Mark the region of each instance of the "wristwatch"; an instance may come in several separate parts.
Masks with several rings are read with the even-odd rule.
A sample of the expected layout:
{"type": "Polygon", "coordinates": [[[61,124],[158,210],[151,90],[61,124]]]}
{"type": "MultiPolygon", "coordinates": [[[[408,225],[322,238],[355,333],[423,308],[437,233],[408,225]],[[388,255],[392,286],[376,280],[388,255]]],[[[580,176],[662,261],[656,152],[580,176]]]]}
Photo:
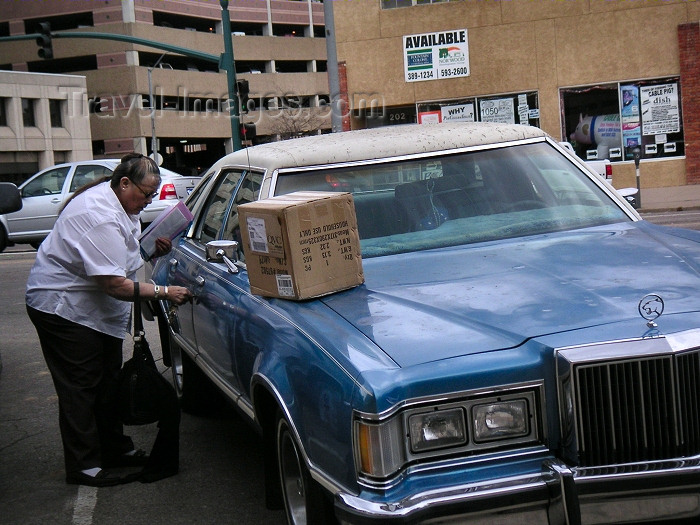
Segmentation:
{"type": "Polygon", "coordinates": [[[154,298],[157,299],[158,299],[160,294],[161,288],[159,285],[155,284],[154,285],[154,298]]]}

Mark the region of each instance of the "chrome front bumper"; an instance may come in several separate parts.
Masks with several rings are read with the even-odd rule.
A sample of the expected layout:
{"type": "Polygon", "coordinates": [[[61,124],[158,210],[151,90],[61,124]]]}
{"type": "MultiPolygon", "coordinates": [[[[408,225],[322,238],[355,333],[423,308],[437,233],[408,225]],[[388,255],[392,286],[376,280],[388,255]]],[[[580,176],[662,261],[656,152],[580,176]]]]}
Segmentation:
{"type": "Polygon", "coordinates": [[[573,470],[564,464],[554,460],[544,462],[542,472],[533,475],[499,479],[489,483],[467,484],[446,489],[419,493],[393,503],[374,503],[349,494],[339,494],[336,498],[336,514],[342,524],[387,523],[407,523],[517,525],[522,524],[577,525],[610,524],[687,519],[700,516],[700,456],[679,460],[601,468],[592,468],[573,470]]]}

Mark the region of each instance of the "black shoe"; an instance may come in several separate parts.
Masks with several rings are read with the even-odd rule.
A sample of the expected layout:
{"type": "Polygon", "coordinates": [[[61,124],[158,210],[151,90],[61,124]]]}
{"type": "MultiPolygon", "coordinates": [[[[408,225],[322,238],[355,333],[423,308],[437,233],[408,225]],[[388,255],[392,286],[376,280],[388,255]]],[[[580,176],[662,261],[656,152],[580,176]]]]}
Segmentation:
{"type": "Polygon", "coordinates": [[[118,485],[124,483],[121,477],[107,471],[103,469],[94,476],[91,476],[80,471],[68,473],[66,476],[66,482],[69,484],[82,485],[96,487],[105,487],[118,485]]]}
{"type": "Polygon", "coordinates": [[[145,451],[138,449],[134,454],[124,454],[103,460],[103,467],[106,468],[135,467],[144,467],[148,461],[149,455],[145,451]]]}

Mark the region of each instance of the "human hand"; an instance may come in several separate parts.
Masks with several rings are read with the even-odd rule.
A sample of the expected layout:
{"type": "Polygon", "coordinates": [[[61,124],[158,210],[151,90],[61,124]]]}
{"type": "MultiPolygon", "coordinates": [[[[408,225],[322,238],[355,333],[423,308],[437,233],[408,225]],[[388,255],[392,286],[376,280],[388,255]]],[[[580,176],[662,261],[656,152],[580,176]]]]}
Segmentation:
{"type": "Polygon", "coordinates": [[[190,290],[185,287],[179,286],[168,286],[165,296],[166,299],[177,305],[181,305],[187,302],[192,300],[193,295],[190,290]]]}
{"type": "Polygon", "coordinates": [[[172,248],[172,243],[170,239],[166,237],[161,237],[156,239],[155,244],[155,248],[154,257],[159,257],[166,254],[170,252],[172,248]]]}

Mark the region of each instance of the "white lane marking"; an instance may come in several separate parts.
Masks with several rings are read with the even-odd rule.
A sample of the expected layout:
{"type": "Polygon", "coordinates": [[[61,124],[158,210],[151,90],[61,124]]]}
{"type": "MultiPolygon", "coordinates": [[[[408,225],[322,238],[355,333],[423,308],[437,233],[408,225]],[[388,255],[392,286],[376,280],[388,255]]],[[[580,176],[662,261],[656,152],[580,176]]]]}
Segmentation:
{"type": "Polygon", "coordinates": [[[76,498],[73,511],[72,525],[92,525],[93,519],[93,515],[97,500],[97,488],[80,485],[76,498]]]}

